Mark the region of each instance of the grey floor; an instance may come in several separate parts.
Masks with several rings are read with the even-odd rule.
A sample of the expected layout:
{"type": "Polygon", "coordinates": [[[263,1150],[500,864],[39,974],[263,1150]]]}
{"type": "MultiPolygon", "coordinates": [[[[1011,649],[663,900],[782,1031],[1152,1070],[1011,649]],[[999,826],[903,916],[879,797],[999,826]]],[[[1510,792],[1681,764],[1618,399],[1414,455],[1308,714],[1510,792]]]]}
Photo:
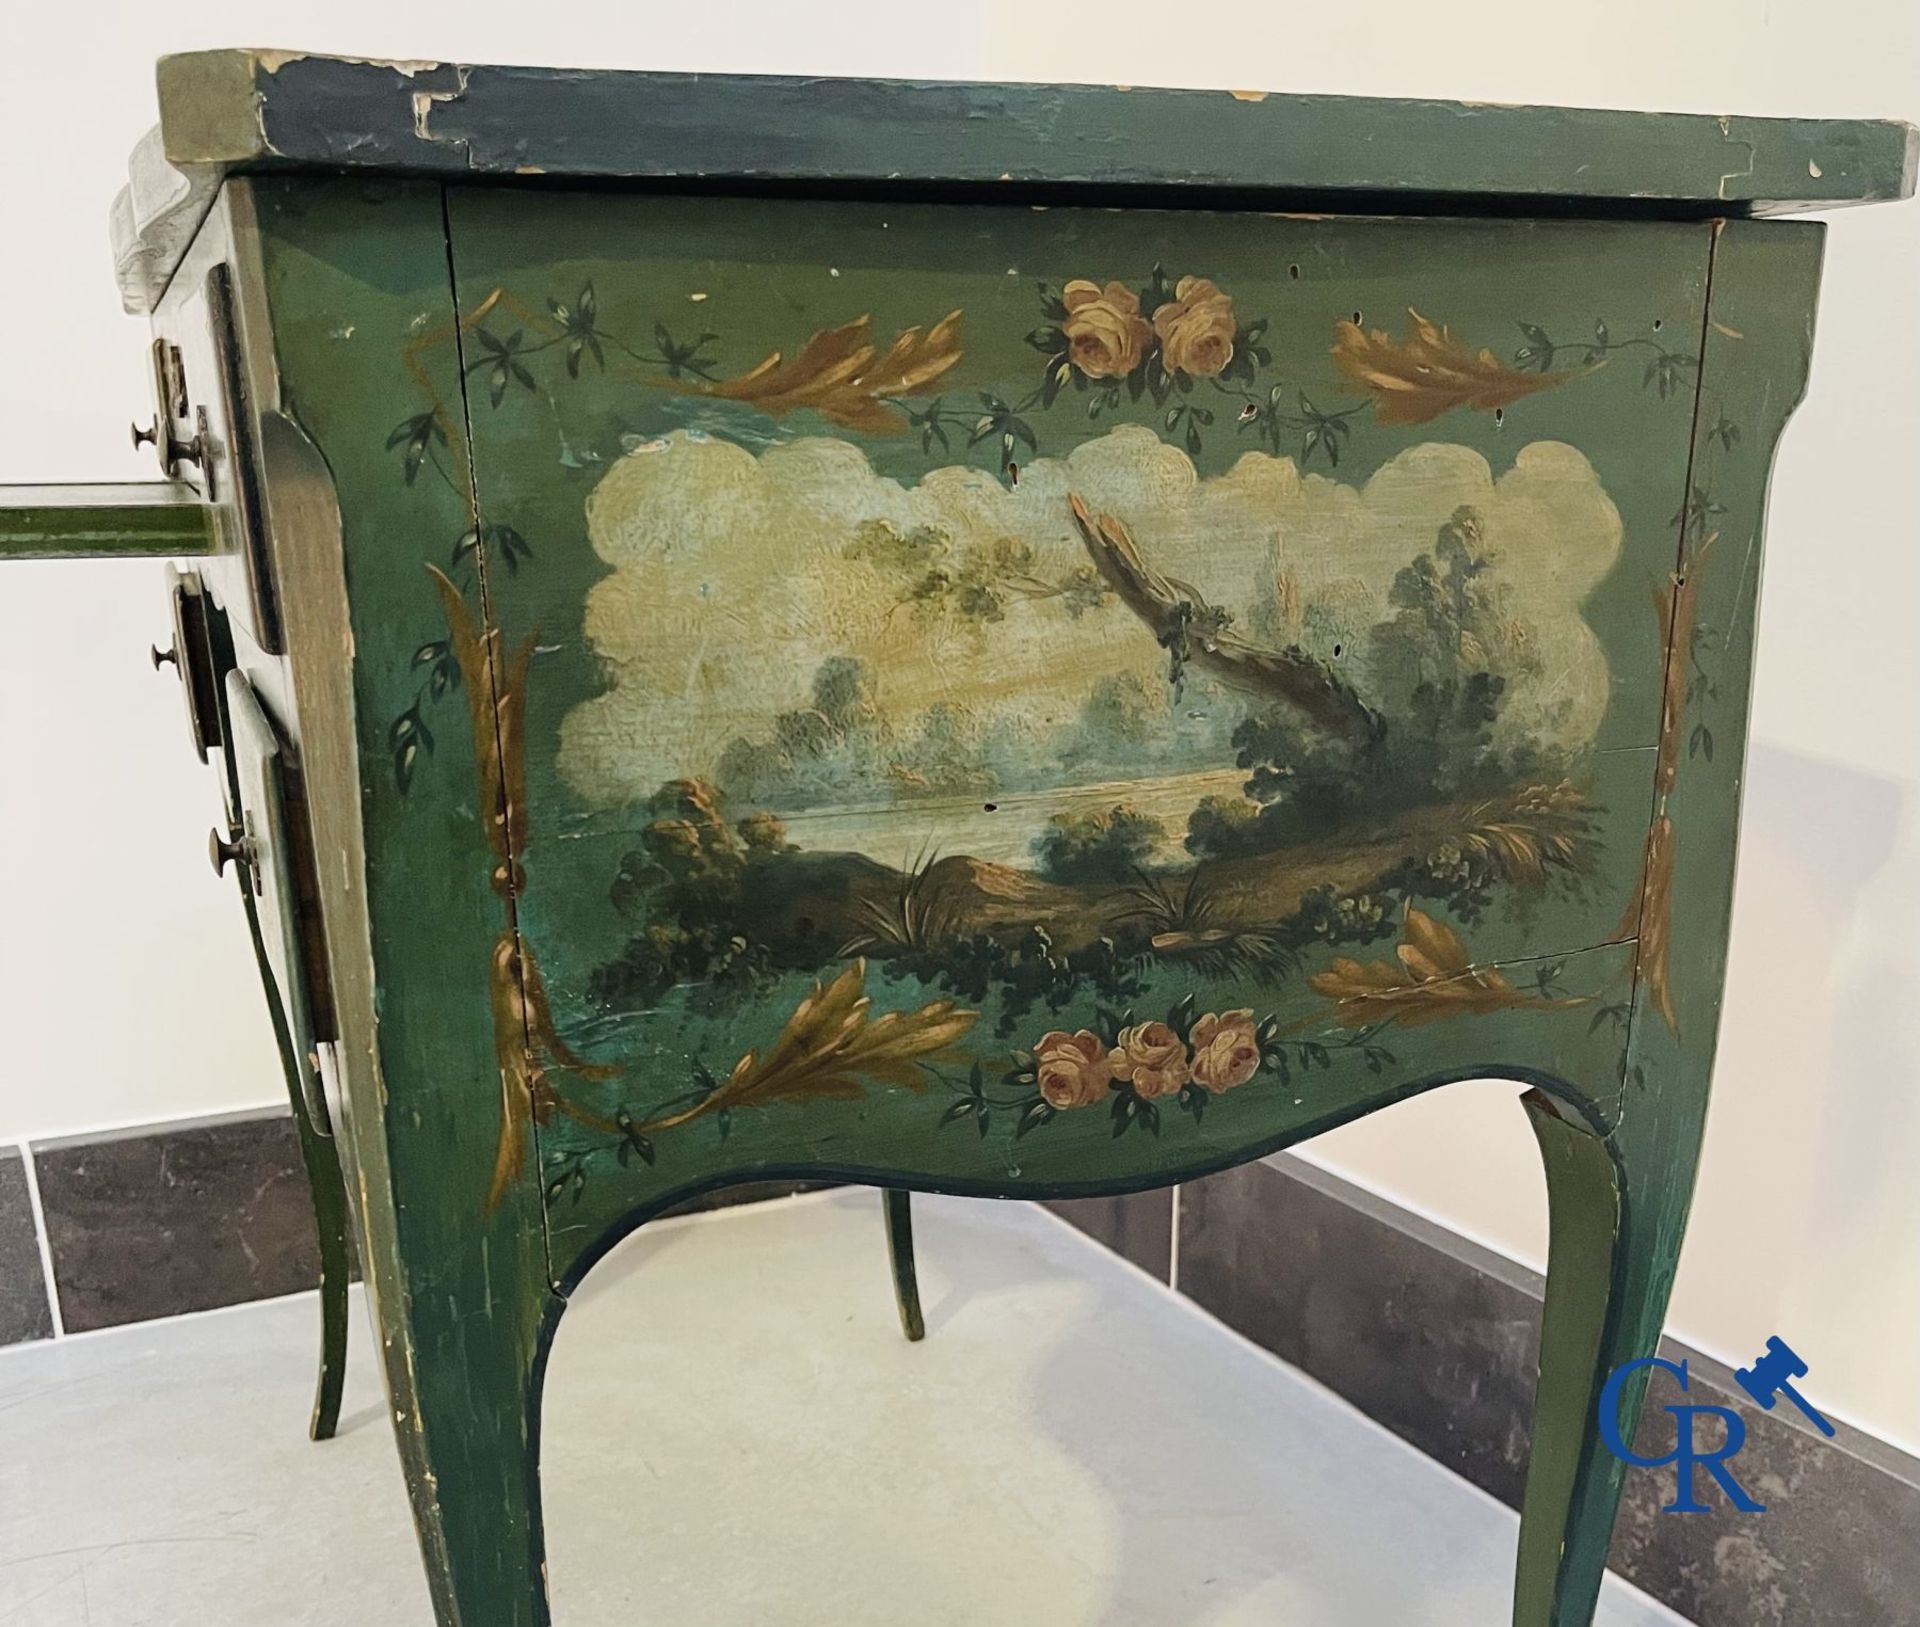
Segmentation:
{"type": "MultiPolygon", "coordinates": [[[[563,1323],[549,1373],[544,1444],[552,1586],[559,1627],[1041,1627],[1490,1627],[1506,1621],[1515,1516],[1042,1212],[1022,1205],[917,1200],[928,1342],[910,1347],[896,1334],[875,1197],[848,1191],[668,1223],[643,1231],[597,1269],[563,1323]]],[[[342,1437],[321,1447],[303,1439],[316,1311],[304,1297],[0,1353],[0,1621],[12,1627],[411,1627],[431,1621],[368,1338],[358,1324],[342,1437]]],[[[1606,1627],[1652,1627],[1681,1619],[1611,1578],[1597,1620],[1606,1627]]]]}

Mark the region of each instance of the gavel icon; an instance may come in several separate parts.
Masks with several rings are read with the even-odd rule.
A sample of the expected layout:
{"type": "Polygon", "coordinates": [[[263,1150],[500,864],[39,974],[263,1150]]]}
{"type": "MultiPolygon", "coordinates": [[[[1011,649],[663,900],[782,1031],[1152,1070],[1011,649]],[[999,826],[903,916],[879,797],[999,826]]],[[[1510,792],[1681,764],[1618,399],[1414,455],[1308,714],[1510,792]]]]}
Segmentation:
{"type": "Polygon", "coordinates": [[[1766,1349],[1749,1368],[1736,1369],[1734,1378],[1749,1397],[1764,1410],[1773,1411],[1777,1396],[1784,1396],[1826,1436],[1833,1437],[1836,1432],[1833,1426],[1798,1393],[1791,1381],[1808,1373],[1807,1364],[1776,1335],[1768,1339],[1766,1349]]]}

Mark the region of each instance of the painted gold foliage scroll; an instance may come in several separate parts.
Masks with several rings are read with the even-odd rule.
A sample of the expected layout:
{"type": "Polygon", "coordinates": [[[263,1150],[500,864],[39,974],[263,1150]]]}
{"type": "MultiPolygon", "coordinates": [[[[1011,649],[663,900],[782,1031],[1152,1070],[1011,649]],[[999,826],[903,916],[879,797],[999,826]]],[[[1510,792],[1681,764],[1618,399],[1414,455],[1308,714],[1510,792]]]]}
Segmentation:
{"type": "Polygon", "coordinates": [[[838,426],[868,434],[895,434],[908,426],[891,399],[925,393],[961,359],[960,337],[961,311],[955,310],[926,330],[914,326],[903,331],[883,353],[872,340],[868,315],[812,335],[790,359],[776,350],[739,377],[715,382],[683,383],[676,387],[695,394],[749,404],[776,416],[807,407],[838,426]]]}
{"type": "Polygon", "coordinates": [[[751,1049],[741,1057],[727,1078],[695,1104],[637,1126],[639,1133],[658,1132],[737,1107],[782,1102],[858,1099],[870,1084],[895,1085],[914,1090],[927,1088],[920,1064],[947,1050],[974,1025],[978,1013],[960,1009],[950,1000],[934,1001],[914,1011],[896,1011],[874,1017],[865,987],[866,961],[857,960],[829,983],[820,981],[798,1005],[764,1058],[751,1049]]]}
{"type": "Polygon", "coordinates": [[[1672,995],[1670,958],[1672,884],[1675,871],[1675,830],[1667,806],[1677,781],[1683,750],[1683,716],[1688,695],[1690,661],[1697,628],[1697,609],[1704,562],[1719,534],[1710,531],[1693,548],[1686,567],[1653,596],[1668,660],[1662,695],[1661,724],[1656,764],[1655,817],[1647,841],[1642,894],[1639,900],[1639,970],[1654,1005],[1671,1030],[1678,1031],[1678,1018],[1672,995]]]}
{"type": "MultiPolygon", "coordinates": [[[[457,587],[441,570],[428,566],[448,621],[450,639],[468,698],[479,784],[479,803],[495,858],[490,884],[503,901],[511,899],[524,879],[520,864],[528,833],[524,772],[525,691],[534,641],[531,634],[506,662],[498,630],[481,633],[457,587]],[[488,704],[498,682],[497,704],[488,704]]],[[[547,1069],[561,1067],[589,1080],[606,1079],[616,1071],[591,1064],[576,1054],[556,1032],[538,962],[510,919],[496,942],[489,961],[489,993],[501,1090],[501,1132],[486,1204],[490,1213],[523,1170],[533,1122],[547,1120],[555,1109],[573,1111],[546,1080],[547,1069]]],[[[587,1121],[601,1128],[596,1115],[587,1121]]]]}
{"type": "Polygon", "coordinates": [[[1346,380],[1371,398],[1376,420],[1383,424],[1412,425],[1427,422],[1456,407],[1499,410],[1529,395],[1558,386],[1575,375],[1569,372],[1523,371],[1496,358],[1489,349],[1474,350],[1451,335],[1448,329],[1409,309],[1409,337],[1398,341],[1380,329],[1365,330],[1356,322],[1337,323],[1332,357],[1346,380]]]}
{"type": "Polygon", "coordinates": [[[1587,1003],[1585,997],[1559,997],[1522,991],[1497,967],[1474,967],[1458,934],[1420,910],[1409,907],[1394,960],[1363,963],[1342,957],[1309,981],[1314,991],[1336,1002],[1335,1018],[1342,1026],[1358,1028],[1390,1020],[1407,1029],[1465,1014],[1484,1014],[1522,1008],[1547,1009],[1569,1008],[1587,1003]]]}

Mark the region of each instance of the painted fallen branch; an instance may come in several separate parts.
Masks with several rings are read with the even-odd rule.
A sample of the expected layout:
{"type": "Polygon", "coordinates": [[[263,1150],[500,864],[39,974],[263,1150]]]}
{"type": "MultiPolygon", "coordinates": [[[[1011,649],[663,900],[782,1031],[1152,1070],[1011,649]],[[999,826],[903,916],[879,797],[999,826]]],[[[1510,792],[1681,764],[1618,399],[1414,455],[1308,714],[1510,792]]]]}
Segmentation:
{"type": "Polygon", "coordinates": [[[1225,613],[1208,604],[1196,588],[1161,574],[1146,561],[1125,526],[1111,514],[1095,515],[1077,493],[1068,497],[1076,527],[1096,567],[1127,608],[1148,627],[1172,658],[1175,678],[1188,661],[1252,696],[1290,704],[1331,735],[1360,744],[1380,737],[1382,720],[1324,663],[1296,647],[1278,650],[1254,644],[1231,631],[1225,613]]]}

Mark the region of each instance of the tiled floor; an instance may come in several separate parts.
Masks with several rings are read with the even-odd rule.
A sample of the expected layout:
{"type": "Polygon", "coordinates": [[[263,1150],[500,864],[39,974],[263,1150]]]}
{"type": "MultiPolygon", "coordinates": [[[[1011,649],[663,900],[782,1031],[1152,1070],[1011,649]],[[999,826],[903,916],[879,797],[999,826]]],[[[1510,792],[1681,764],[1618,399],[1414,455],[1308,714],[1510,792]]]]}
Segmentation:
{"type": "MultiPolygon", "coordinates": [[[[929,1340],[910,1347],[896,1333],[876,1199],[848,1191],[669,1222],[640,1233],[596,1271],[563,1323],[548,1379],[544,1457],[555,1615],[562,1627],[1185,1627],[1484,1627],[1506,1622],[1514,1516],[1036,1208],[929,1199],[916,1202],[929,1340]]],[[[0,1353],[0,1619],[14,1627],[416,1627],[431,1621],[364,1325],[357,1335],[342,1438],[320,1447],[303,1439],[316,1311],[305,1297],[0,1353]]],[[[1605,1627],[1671,1627],[1680,1619],[1611,1579],[1598,1618],[1605,1627]]]]}

